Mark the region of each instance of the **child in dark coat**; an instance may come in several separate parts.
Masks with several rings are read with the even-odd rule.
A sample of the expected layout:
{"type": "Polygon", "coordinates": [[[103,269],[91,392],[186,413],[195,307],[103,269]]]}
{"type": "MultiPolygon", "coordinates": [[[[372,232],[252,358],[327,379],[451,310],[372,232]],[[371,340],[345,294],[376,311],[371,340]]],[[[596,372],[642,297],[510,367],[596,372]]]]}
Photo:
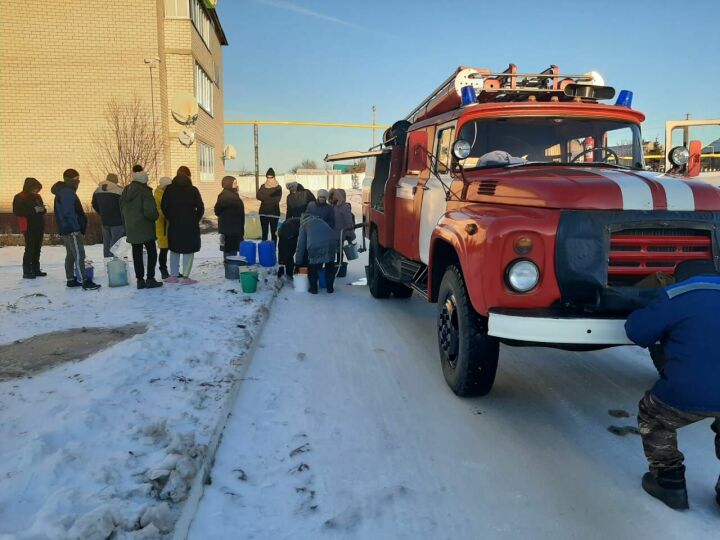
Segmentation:
{"type": "Polygon", "coordinates": [[[48,275],[40,269],[40,255],[44,234],[44,216],[47,210],[39,193],[43,187],[36,178],[28,177],[24,183],[23,190],[14,197],[13,204],[13,212],[18,218],[20,229],[24,236],[25,246],[23,261],[23,279],[34,279],[38,277],[44,277],[48,275]]]}
{"type": "Polygon", "coordinates": [[[244,204],[238,193],[238,189],[237,180],[232,176],[225,176],[222,180],[222,191],[219,195],[216,204],[214,208],[215,214],[218,218],[218,231],[224,237],[223,246],[224,257],[238,254],[240,244],[244,238],[245,216],[244,204]]]}

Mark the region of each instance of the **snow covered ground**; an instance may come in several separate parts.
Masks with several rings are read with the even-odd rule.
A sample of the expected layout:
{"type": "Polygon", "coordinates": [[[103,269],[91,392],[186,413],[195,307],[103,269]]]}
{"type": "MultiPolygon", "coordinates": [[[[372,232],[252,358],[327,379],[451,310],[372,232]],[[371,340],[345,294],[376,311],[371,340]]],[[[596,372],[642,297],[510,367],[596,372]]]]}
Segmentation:
{"type": "MultiPolygon", "coordinates": [[[[201,281],[195,286],[164,285],[161,289],[138,291],[134,286],[108,289],[104,269],[96,268],[96,280],[104,285],[100,291],[66,290],[63,267],[64,247],[45,247],[41,262],[50,276],[32,281],[20,280],[22,248],[0,248],[0,345],[47,332],[82,327],[111,327],[134,323],[147,324],[147,332],[117,344],[80,362],[63,364],[33,377],[0,382],[0,539],[29,540],[76,538],[84,540],[112,538],[153,538],[172,529],[187,494],[188,487],[207,454],[207,447],[234,387],[243,374],[250,348],[277,289],[277,279],[266,275],[257,295],[243,295],[239,283],[224,280],[217,235],[203,236],[203,249],[196,259],[193,277],[201,281]]],[[[88,247],[88,258],[102,262],[101,246],[88,247]]]]}
{"type": "MultiPolygon", "coordinates": [[[[643,493],[639,480],[646,467],[638,435],[616,436],[607,431],[610,425],[634,425],[637,402],[658,376],[645,352],[635,348],[617,348],[588,354],[531,348],[503,348],[496,387],[486,398],[459,399],[445,385],[437,356],[434,321],[435,307],[419,299],[378,301],[371,298],[366,288],[339,284],[335,295],[312,297],[283,288],[263,333],[236,403],[190,533],[191,540],[316,538],[411,539],[545,538],[554,539],[718,538],[720,511],[714,500],[714,486],[720,467],[715,459],[709,421],[681,430],[680,441],[687,458],[691,511],[677,514],[643,493]],[[625,420],[609,417],[610,409],[624,409],[634,416],[625,420]]],[[[351,265],[352,280],[361,277],[361,263],[351,265]]]]}

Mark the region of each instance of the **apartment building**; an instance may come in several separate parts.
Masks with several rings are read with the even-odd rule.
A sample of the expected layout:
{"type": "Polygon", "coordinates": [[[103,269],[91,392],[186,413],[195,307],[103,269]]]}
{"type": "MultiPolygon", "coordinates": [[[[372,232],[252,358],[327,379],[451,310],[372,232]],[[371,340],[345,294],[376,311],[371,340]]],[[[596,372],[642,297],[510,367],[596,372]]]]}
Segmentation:
{"type": "Polygon", "coordinates": [[[123,104],[137,99],[154,120],[154,126],[163,142],[156,170],[148,170],[152,180],[159,176],[172,176],[181,164],[191,169],[194,182],[208,201],[217,194],[220,179],[224,174],[222,155],[224,145],[222,48],[227,42],[213,0],[126,0],[122,2],[78,0],[2,0],[2,17],[0,23],[0,212],[9,212],[13,195],[20,191],[25,177],[34,176],[44,184],[44,197],[50,201],[49,187],[71,166],[81,174],[80,199],[88,205],[97,182],[105,178],[97,165],[97,138],[107,125],[107,107],[112,102],[123,104]],[[195,95],[199,106],[199,116],[194,128],[195,138],[191,146],[182,145],[178,138],[183,127],[174,120],[170,109],[174,97],[182,93],[195,95]]]}

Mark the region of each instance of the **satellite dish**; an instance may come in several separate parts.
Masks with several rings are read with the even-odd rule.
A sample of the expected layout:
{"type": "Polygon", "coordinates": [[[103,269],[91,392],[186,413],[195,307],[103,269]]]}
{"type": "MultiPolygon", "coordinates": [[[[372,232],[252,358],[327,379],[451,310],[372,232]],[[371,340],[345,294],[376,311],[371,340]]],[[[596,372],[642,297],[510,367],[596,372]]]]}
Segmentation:
{"type": "Polygon", "coordinates": [[[186,147],[190,147],[194,143],[195,137],[195,133],[192,129],[188,128],[183,128],[178,137],[178,139],[181,144],[186,147]]]}
{"type": "Polygon", "coordinates": [[[176,94],[172,101],[171,111],[174,118],[177,122],[183,125],[191,125],[195,123],[197,119],[199,111],[197,100],[194,95],[187,93],[176,94]]]}
{"type": "Polygon", "coordinates": [[[236,159],[237,155],[236,148],[232,145],[225,145],[223,153],[223,159],[226,160],[232,160],[236,159]]]}

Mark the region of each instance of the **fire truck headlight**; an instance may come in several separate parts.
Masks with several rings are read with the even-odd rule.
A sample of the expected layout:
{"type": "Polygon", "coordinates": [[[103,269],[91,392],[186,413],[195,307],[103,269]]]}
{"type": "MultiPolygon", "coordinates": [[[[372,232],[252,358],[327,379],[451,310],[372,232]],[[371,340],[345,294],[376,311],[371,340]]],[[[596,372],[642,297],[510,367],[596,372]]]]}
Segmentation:
{"type": "Polygon", "coordinates": [[[668,156],[669,160],[673,165],[678,166],[682,166],[688,163],[690,158],[690,154],[687,148],[683,146],[678,146],[671,149],[668,156]]]}
{"type": "Polygon", "coordinates": [[[471,145],[469,142],[462,139],[458,139],[453,145],[452,149],[454,156],[458,159],[465,159],[470,155],[471,151],[471,145]]]}
{"type": "Polygon", "coordinates": [[[506,281],[508,285],[514,292],[525,293],[530,291],[536,287],[540,278],[540,271],[536,264],[529,260],[525,259],[521,259],[513,262],[506,268],[506,281]]]}

